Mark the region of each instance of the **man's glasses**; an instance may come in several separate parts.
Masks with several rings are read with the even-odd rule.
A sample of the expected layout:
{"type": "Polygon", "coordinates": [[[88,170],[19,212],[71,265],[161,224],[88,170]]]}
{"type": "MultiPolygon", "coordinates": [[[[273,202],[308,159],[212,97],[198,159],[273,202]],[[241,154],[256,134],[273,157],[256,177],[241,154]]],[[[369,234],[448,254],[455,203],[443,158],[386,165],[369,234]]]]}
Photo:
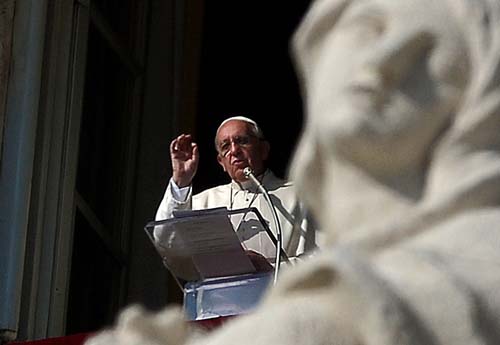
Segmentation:
{"type": "Polygon", "coordinates": [[[220,142],[219,147],[219,153],[223,156],[227,156],[229,153],[231,149],[231,144],[233,144],[239,147],[248,147],[251,143],[252,138],[257,138],[254,136],[250,135],[247,135],[243,136],[236,136],[231,139],[227,139],[220,142]]]}

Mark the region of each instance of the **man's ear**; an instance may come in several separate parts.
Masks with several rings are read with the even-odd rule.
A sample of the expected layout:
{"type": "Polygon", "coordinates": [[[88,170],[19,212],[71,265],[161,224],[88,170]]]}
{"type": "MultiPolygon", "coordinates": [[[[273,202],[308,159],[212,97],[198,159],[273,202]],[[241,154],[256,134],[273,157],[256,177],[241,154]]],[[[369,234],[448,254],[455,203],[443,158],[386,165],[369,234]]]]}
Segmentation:
{"type": "Polygon", "coordinates": [[[261,156],[263,161],[267,161],[267,160],[269,156],[270,150],[270,145],[268,141],[266,140],[262,140],[261,143],[261,156]]]}
{"type": "Polygon", "coordinates": [[[218,162],[222,167],[224,172],[226,172],[226,169],[223,163],[223,158],[218,152],[217,156],[217,160],[218,162]]]}

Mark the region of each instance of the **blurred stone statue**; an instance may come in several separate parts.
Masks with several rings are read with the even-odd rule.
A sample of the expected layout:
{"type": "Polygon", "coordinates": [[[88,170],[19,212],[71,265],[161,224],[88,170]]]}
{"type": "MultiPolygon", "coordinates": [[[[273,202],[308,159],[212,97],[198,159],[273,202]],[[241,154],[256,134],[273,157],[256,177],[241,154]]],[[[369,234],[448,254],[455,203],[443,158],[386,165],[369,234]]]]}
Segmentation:
{"type": "Polygon", "coordinates": [[[376,344],[500,344],[500,2],[496,0],[319,0],[313,4],[294,37],[293,45],[307,111],[306,126],[292,164],[292,177],[328,237],[330,245],[319,255],[288,270],[254,313],[239,318],[200,338],[173,308],[152,316],[137,309],[128,309],[115,328],[100,335],[88,344],[376,344]]]}

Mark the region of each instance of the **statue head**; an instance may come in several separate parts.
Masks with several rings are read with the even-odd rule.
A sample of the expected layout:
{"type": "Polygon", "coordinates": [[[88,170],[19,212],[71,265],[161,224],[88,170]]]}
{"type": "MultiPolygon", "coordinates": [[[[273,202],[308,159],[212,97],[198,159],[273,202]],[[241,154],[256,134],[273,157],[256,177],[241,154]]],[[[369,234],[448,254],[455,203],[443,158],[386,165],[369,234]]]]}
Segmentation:
{"type": "MultiPolygon", "coordinates": [[[[447,210],[469,204],[463,197],[465,193],[476,189],[487,170],[498,181],[500,156],[500,91],[499,87],[500,25],[499,5],[495,1],[417,0],[319,0],[312,6],[295,35],[293,43],[299,76],[302,82],[307,120],[291,169],[291,175],[322,227],[366,227],[374,217],[389,222],[410,212],[433,209],[447,210]],[[356,222],[356,210],[365,215],[356,222]],[[342,222],[343,216],[352,222],[342,222]]],[[[476,201],[484,199],[484,195],[474,195],[476,201]]],[[[500,196],[498,182],[494,194],[500,196]]]]}

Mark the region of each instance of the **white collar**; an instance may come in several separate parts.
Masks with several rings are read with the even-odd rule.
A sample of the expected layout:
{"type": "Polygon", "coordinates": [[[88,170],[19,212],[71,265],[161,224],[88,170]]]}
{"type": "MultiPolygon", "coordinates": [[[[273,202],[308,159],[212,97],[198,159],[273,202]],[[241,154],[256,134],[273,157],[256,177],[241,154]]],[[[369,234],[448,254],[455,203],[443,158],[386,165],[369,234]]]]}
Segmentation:
{"type": "MultiPolygon", "coordinates": [[[[257,190],[257,186],[249,179],[247,180],[242,182],[238,182],[233,180],[231,182],[232,189],[236,191],[243,190],[248,190],[254,192],[258,191],[257,190]]],[[[264,179],[268,176],[270,172],[267,168],[263,173],[257,176],[257,179],[263,183],[264,179]]]]}

